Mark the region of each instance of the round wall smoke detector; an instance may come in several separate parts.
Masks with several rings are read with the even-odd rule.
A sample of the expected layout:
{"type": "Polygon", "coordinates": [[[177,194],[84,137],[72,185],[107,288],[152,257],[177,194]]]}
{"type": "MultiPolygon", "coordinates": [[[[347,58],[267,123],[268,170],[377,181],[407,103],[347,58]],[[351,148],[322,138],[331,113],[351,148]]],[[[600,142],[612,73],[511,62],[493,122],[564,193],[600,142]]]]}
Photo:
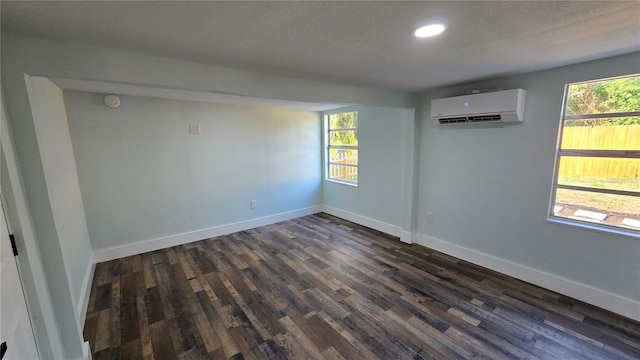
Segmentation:
{"type": "Polygon", "coordinates": [[[120,99],[115,95],[106,95],[104,99],[105,105],[111,108],[116,108],[120,106],[120,99]]]}

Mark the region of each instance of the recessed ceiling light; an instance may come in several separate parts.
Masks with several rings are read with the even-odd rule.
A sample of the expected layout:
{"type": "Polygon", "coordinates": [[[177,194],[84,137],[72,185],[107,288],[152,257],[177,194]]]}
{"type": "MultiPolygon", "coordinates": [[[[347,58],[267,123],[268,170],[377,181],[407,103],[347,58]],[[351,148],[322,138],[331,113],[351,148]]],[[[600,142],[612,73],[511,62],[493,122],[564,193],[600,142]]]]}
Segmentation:
{"type": "Polygon", "coordinates": [[[444,25],[438,24],[431,24],[433,25],[429,25],[418,28],[414,33],[415,36],[421,38],[429,37],[437,35],[443,32],[445,28],[444,25]]]}

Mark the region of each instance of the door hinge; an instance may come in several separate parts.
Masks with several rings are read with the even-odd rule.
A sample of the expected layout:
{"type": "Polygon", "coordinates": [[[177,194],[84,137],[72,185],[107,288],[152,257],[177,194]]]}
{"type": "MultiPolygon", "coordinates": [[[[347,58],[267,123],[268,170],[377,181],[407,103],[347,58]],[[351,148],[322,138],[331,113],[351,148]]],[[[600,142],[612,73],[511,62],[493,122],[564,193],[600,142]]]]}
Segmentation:
{"type": "Polygon", "coordinates": [[[17,246],[16,245],[15,238],[13,234],[10,234],[9,237],[11,242],[11,246],[13,251],[14,258],[16,256],[18,256],[17,246]]]}

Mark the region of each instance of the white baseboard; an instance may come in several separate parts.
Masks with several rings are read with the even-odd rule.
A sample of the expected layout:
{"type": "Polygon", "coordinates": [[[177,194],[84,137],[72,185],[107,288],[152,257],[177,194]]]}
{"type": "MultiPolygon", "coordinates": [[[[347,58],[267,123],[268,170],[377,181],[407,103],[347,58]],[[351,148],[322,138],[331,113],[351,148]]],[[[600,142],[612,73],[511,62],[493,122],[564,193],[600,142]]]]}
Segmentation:
{"type": "Polygon", "coordinates": [[[411,244],[415,243],[415,234],[414,234],[410,232],[402,230],[400,236],[400,240],[404,243],[411,244]]]}
{"type": "Polygon", "coordinates": [[[319,205],[249,220],[183,233],[168,236],[110,248],[95,251],[95,258],[97,262],[102,262],[161,249],[223,235],[250,229],[321,212],[323,207],[319,205]]]}
{"type": "Polygon", "coordinates": [[[328,214],[350,221],[354,223],[374,229],[385,233],[393,236],[400,237],[402,231],[401,227],[400,227],[373,219],[344,210],[329,206],[323,204],[322,211],[328,214]]]}
{"type": "Polygon", "coordinates": [[[92,360],[92,356],[89,342],[87,341],[86,341],[82,343],[82,348],[83,354],[80,360],[92,360]]]}
{"type": "Polygon", "coordinates": [[[82,331],[86,317],[86,314],[92,285],[92,281],[94,276],[96,264],[96,259],[94,254],[91,254],[89,261],[89,270],[84,278],[81,293],[81,298],[78,304],[77,312],[79,321],[79,327],[80,331],[82,331]]]}
{"type": "Polygon", "coordinates": [[[418,244],[525,281],[622,315],[640,322],[640,302],[613,294],[567,279],[458,245],[422,234],[414,234],[404,231],[400,227],[373,219],[347,211],[326,205],[320,205],[264,217],[150,240],[95,251],[95,258],[89,274],[85,280],[82,294],[86,294],[81,302],[80,317],[83,323],[88,301],[91,281],[96,263],[156,250],[271,224],[299,217],[322,212],[398,237],[404,242],[418,244]]]}
{"type": "Polygon", "coordinates": [[[416,234],[416,240],[417,244],[430,248],[455,257],[496,271],[559,293],[585,302],[619,314],[640,322],[640,302],[613,294],[570,280],[500,258],[422,234],[416,234]]]}

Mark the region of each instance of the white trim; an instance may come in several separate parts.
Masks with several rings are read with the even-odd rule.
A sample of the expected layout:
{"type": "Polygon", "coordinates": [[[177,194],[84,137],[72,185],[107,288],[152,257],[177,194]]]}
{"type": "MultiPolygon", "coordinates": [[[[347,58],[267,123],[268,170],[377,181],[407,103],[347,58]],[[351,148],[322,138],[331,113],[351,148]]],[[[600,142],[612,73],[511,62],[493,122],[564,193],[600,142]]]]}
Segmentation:
{"type": "Polygon", "coordinates": [[[470,262],[548,289],[571,297],[630,318],[640,322],[640,302],[617,295],[595,288],[536,269],[493,256],[439,239],[422,234],[416,234],[416,239],[418,244],[470,262]]]}
{"type": "Polygon", "coordinates": [[[415,243],[415,234],[411,233],[412,232],[402,230],[400,236],[400,241],[404,243],[411,244],[415,243]]]}
{"type": "Polygon", "coordinates": [[[96,262],[102,262],[161,249],[223,235],[250,229],[321,212],[323,207],[319,205],[305,208],[254,219],[247,220],[179,234],[133,243],[94,251],[96,262]]]}
{"type": "Polygon", "coordinates": [[[636,239],[640,238],[640,231],[632,228],[626,228],[622,226],[614,226],[598,223],[588,223],[586,219],[569,218],[565,218],[554,215],[549,215],[546,220],[547,222],[570,226],[586,229],[603,233],[630,237],[636,239]]]}
{"type": "Polygon", "coordinates": [[[332,178],[326,177],[324,180],[328,182],[336,183],[339,184],[346,185],[354,187],[358,187],[358,184],[356,183],[345,181],[340,180],[332,178]]]}
{"type": "Polygon", "coordinates": [[[361,225],[386,233],[393,236],[400,237],[402,231],[401,227],[370,218],[347,211],[333,207],[325,205],[322,206],[322,211],[326,213],[352,222],[361,225]]]}
{"type": "Polygon", "coordinates": [[[86,341],[81,344],[83,354],[82,355],[79,359],[80,360],[92,360],[92,356],[89,342],[87,341],[86,341]]]}
{"type": "MultiPolygon", "coordinates": [[[[7,210],[13,214],[16,224],[11,224],[16,235],[21,234],[26,250],[23,260],[27,261],[19,266],[27,266],[30,270],[35,292],[28,291],[25,294],[38,350],[40,356],[49,355],[55,358],[62,358],[64,353],[61,336],[59,330],[47,279],[42,260],[42,256],[35,233],[33,221],[27,200],[20,168],[17,159],[15,144],[8,121],[4,91],[1,91],[2,113],[0,117],[2,138],[0,144],[4,153],[11,187],[9,191],[13,194],[15,207],[9,206],[7,210]],[[34,318],[34,312],[40,312],[41,316],[39,320],[34,318]],[[44,345],[48,342],[49,346],[44,345]]],[[[24,73],[25,83],[28,89],[30,85],[29,76],[24,73]]]]}
{"type": "Polygon", "coordinates": [[[81,297],[79,300],[79,304],[77,309],[79,322],[79,328],[81,332],[84,327],[89,300],[96,264],[96,259],[94,253],[91,253],[89,260],[89,270],[84,278],[82,287],[81,292],[81,297]]]}

